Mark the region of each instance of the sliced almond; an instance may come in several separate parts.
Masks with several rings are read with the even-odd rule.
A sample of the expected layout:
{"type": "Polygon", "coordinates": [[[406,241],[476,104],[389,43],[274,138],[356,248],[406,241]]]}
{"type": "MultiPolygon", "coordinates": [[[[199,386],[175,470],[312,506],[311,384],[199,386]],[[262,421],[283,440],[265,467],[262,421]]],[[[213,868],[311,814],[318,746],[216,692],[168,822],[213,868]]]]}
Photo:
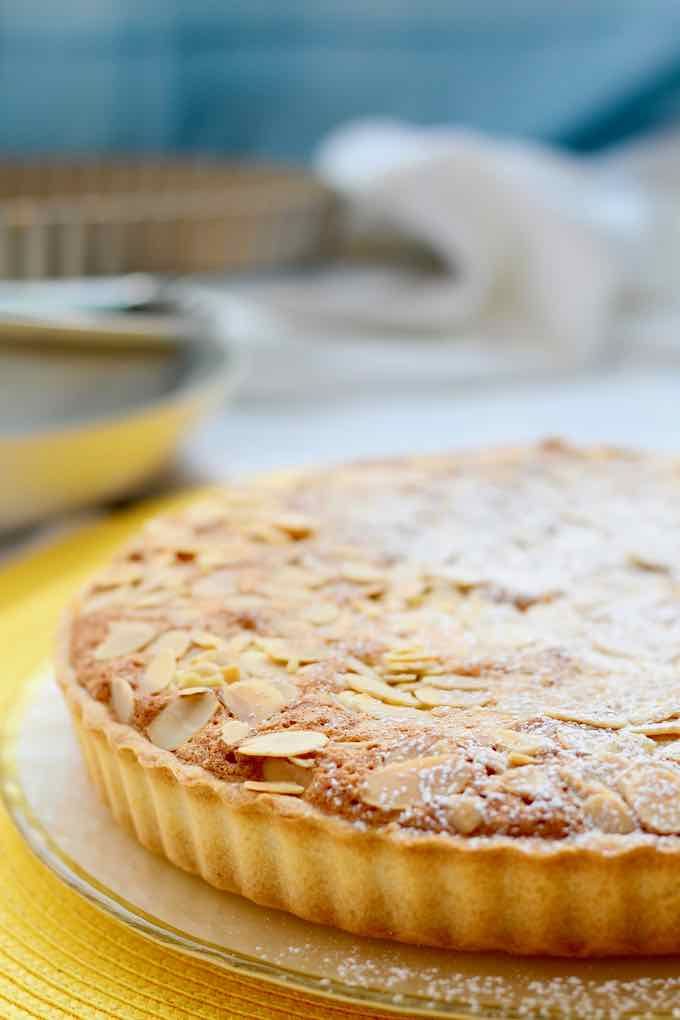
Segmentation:
{"type": "Polygon", "coordinates": [[[297,513],[287,513],[277,517],[271,522],[273,526],[295,540],[300,540],[311,536],[317,529],[317,523],[311,518],[305,515],[297,513]]]}
{"type": "Polygon", "coordinates": [[[491,703],[494,699],[490,692],[462,691],[447,691],[425,685],[421,685],[412,692],[417,700],[428,707],[446,706],[458,708],[480,707],[491,703]]]}
{"type": "Polygon", "coordinates": [[[218,649],[224,647],[224,642],[222,638],[207,631],[203,630],[192,630],[190,637],[192,644],[205,649],[218,649]]]}
{"type": "Polygon", "coordinates": [[[529,755],[521,753],[512,750],[508,755],[507,761],[510,767],[518,767],[533,763],[534,759],[529,755]]]}
{"type": "Polygon", "coordinates": [[[313,776],[307,765],[313,766],[313,760],[306,762],[304,766],[295,764],[289,759],[273,758],[266,758],[263,764],[263,778],[268,782],[284,782],[297,784],[305,788],[311,783],[313,776]]]}
{"type": "Polygon", "coordinates": [[[136,608],[147,609],[154,609],[164,605],[170,601],[172,594],[168,591],[153,591],[148,593],[144,592],[139,595],[139,597],[135,597],[132,603],[136,608]]]}
{"type": "Polygon", "coordinates": [[[222,724],[220,732],[220,738],[227,746],[232,746],[237,744],[247,737],[250,731],[250,726],[246,723],[237,719],[227,719],[222,724]]]}
{"type": "Polygon", "coordinates": [[[355,583],[364,584],[371,584],[385,581],[385,577],[384,573],[368,563],[356,562],[348,562],[341,567],[340,576],[344,579],[355,583]]]}
{"type": "Polygon", "coordinates": [[[255,792],[283,795],[299,796],[304,793],[304,786],[291,782],[245,781],[243,785],[245,789],[255,792]]]}
{"type": "Polygon", "coordinates": [[[311,606],[302,613],[303,617],[309,622],[315,625],[323,625],[332,623],[338,618],[340,611],[336,605],[331,603],[321,603],[317,605],[311,606]]]}
{"type": "Polygon", "coordinates": [[[111,567],[104,573],[95,578],[92,584],[93,590],[104,590],[111,589],[122,586],[132,584],[141,579],[143,572],[141,565],[135,562],[124,562],[111,567]]]}
{"type": "Polygon", "coordinates": [[[347,670],[353,672],[371,677],[376,677],[376,671],[370,666],[358,657],[349,655],[345,657],[345,662],[347,670]]]}
{"type": "Polygon", "coordinates": [[[499,785],[506,791],[519,796],[533,798],[544,795],[550,795],[552,788],[549,775],[545,768],[530,763],[522,767],[516,768],[503,774],[499,780],[499,785]]]}
{"type": "Polygon", "coordinates": [[[624,772],[619,781],[621,791],[626,801],[636,813],[645,829],[658,834],[669,834],[680,833],[680,773],[670,767],[654,764],[641,764],[632,766],[624,772]]]}
{"type": "Polygon", "coordinates": [[[456,830],[465,836],[473,832],[480,826],[484,819],[484,800],[480,797],[469,794],[453,795],[448,803],[448,814],[456,830]]]}
{"type": "Polygon", "coordinates": [[[415,706],[417,703],[412,693],[393,687],[381,680],[375,675],[371,676],[367,674],[346,674],[346,680],[350,688],[356,692],[370,695],[389,704],[405,706],[415,706]]]}
{"type": "Polygon", "coordinates": [[[663,757],[673,761],[680,762],[680,739],[666,743],[662,743],[658,749],[658,754],[663,757]]]}
{"type": "Polygon", "coordinates": [[[102,660],[114,658],[130,654],[143,648],[153,639],[157,632],[156,626],[142,621],[115,621],[110,623],[107,636],[97,648],[94,654],[95,659],[102,660]]]}
{"type": "Polygon", "coordinates": [[[181,658],[186,652],[189,647],[190,641],[190,637],[188,631],[177,629],[173,629],[161,634],[154,642],[151,648],[153,654],[168,650],[172,651],[177,659],[181,658]]]}
{"type": "Polygon", "coordinates": [[[361,712],[375,718],[395,718],[403,717],[423,722],[427,721],[427,714],[417,708],[394,706],[384,703],[370,696],[350,691],[342,691],[337,696],[337,700],[345,707],[353,711],[361,712]]]}
{"type": "Polygon", "coordinates": [[[178,671],[175,675],[174,685],[181,689],[189,689],[197,687],[205,687],[220,688],[223,684],[223,679],[220,671],[209,672],[204,669],[197,671],[178,671]]]}
{"type": "Polygon", "coordinates": [[[523,755],[534,755],[544,751],[555,749],[556,745],[554,741],[536,734],[504,728],[493,731],[492,738],[495,745],[505,750],[510,750],[523,755]]]}
{"type": "Polygon", "coordinates": [[[600,712],[577,708],[559,708],[544,709],[542,714],[550,718],[566,722],[573,722],[598,728],[616,730],[624,728],[628,722],[626,718],[604,711],[600,712]]]}
{"type": "Polygon", "coordinates": [[[429,802],[433,797],[444,796],[459,792],[471,778],[472,771],[469,765],[449,755],[434,755],[391,764],[370,772],[359,789],[361,798],[367,804],[386,810],[404,810],[419,802],[429,802]]]}
{"type": "Polygon", "coordinates": [[[241,654],[239,660],[239,668],[246,676],[257,677],[268,677],[277,672],[269,657],[262,652],[255,649],[248,649],[241,654]]]}
{"type": "Polygon", "coordinates": [[[478,678],[461,675],[451,674],[443,674],[439,675],[428,673],[427,677],[429,686],[440,689],[449,690],[472,691],[488,691],[489,686],[488,682],[478,678]]]}
{"type": "Polygon", "coordinates": [[[232,595],[236,593],[237,589],[236,585],[237,579],[235,572],[231,570],[218,570],[199,578],[193,585],[193,594],[196,596],[210,598],[217,598],[227,595],[232,595]]]}
{"type": "Polygon", "coordinates": [[[630,809],[618,794],[611,791],[602,791],[589,795],[583,803],[583,811],[586,817],[600,830],[607,833],[625,834],[633,831],[636,827],[635,818],[630,809]]]}
{"type": "Polygon", "coordinates": [[[287,642],[279,638],[257,638],[256,643],[274,663],[286,664],[292,659],[296,658],[295,652],[287,642]]]}
{"type": "Polygon", "coordinates": [[[294,730],[290,729],[259,734],[244,741],[238,748],[239,753],[250,756],[283,758],[311,753],[322,749],[328,742],[328,738],[321,732],[310,730],[294,730]]]}
{"type": "Polygon", "coordinates": [[[313,767],[315,763],[314,759],[310,758],[303,758],[294,756],[290,756],[287,760],[291,763],[305,769],[309,769],[313,767]]]}
{"type": "Polygon", "coordinates": [[[155,654],[149,663],[139,683],[140,689],[147,694],[155,693],[164,689],[172,682],[176,671],[176,657],[171,648],[166,648],[155,654]]]}
{"type": "Polygon", "coordinates": [[[131,686],[127,680],[121,677],[114,676],[111,682],[110,701],[113,712],[118,721],[125,724],[129,724],[134,714],[135,702],[134,694],[131,686]]]}
{"type": "Polygon", "coordinates": [[[218,701],[213,691],[203,688],[195,688],[182,691],[160,711],[147,728],[149,739],[157,746],[167,750],[175,750],[201,730],[213,716],[218,706],[218,701]]]}
{"type": "Polygon", "coordinates": [[[280,638],[258,638],[257,643],[275,663],[289,664],[293,662],[297,664],[307,664],[318,661],[323,658],[325,653],[322,647],[313,647],[311,641],[303,645],[289,643],[280,638]]]}
{"type": "Polygon", "coordinates": [[[249,680],[238,681],[223,688],[221,693],[223,702],[236,718],[252,725],[257,724],[277,713],[289,703],[289,699],[276,687],[267,681],[253,679],[249,680]]]}
{"type": "Polygon", "coordinates": [[[636,733],[640,733],[650,737],[657,736],[667,736],[680,735],[680,718],[661,722],[649,723],[629,727],[630,731],[636,733]]]}

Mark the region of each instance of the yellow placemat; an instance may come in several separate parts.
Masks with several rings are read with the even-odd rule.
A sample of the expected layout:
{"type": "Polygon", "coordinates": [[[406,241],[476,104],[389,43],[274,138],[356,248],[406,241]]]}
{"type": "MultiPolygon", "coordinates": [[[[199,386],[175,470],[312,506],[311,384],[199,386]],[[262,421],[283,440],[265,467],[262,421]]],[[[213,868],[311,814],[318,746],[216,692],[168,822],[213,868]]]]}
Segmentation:
{"type": "MultiPolygon", "coordinates": [[[[231,973],[152,943],[96,909],[59,881],[30,852],[2,806],[0,811],[0,1019],[36,1018],[92,1020],[102,1018],[183,1020],[187,1018],[222,1020],[226,1018],[338,1020],[345,1017],[363,1017],[372,1020],[390,1015],[313,997],[231,973]]],[[[152,504],[135,511],[114,515],[0,571],[0,718],[4,718],[16,687],[50,652],[52,637],[61,608],[84,578],[135,527],[160,505],[152,504]]]]}

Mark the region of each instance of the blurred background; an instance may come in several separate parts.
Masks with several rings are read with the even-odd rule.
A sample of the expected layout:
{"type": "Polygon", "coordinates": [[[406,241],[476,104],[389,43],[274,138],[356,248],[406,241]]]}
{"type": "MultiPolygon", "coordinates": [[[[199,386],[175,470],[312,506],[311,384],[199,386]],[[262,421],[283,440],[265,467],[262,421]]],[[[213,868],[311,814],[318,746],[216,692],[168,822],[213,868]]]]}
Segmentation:
{"type": "Polygon", "coordinates": [[[290,464],[532,438],[547,434],[673,449],[680,445],[676,424],[680,382],[680,10],[672,0],[520,0],[510,5],[493,0],[288,0],[193,0],[64,0],[60,5],[0,0],[0,469],[5,482],[0,503],[0,549],[11,553],[29,538],[141,493],[290,464]]]}

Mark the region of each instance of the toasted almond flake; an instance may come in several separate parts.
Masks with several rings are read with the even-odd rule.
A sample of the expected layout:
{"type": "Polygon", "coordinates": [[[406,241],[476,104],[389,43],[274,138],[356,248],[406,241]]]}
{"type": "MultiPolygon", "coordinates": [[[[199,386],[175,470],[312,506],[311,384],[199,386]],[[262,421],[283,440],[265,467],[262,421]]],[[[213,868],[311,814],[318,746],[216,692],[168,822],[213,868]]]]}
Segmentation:
{"type": "Polygon", "coordinates": [[[288,759],[291,763],[305,769],[309,769],[313,767],[315,763],[313,758],[302,758],[294,756],[290,756],[288,759]]]}
{"type": "Polygon", "coordinates": [[[302,785],[292,782],[245,781],[243,785],[245,789],[255,792],[282,795],[298,796],[304,793],[304,788],[302,785]]]}
{"type": "Polygon", "coordinates": [[[291,659],[295,658],[295,652],[287,642],[282,639],[276,638],[263,638],[257,637],[256,643],[266,654],[275,663],[287,664],[291,659]]]}
{"type": "Polygon", "coordinates": [[[680,773],[670,766],[666,767],[659,764],[641,764],[632,766],[623,773],[618,783],[624,798],[637,815],[646,830],[659,834],[672,834],[680,832],[680,773]]]}
{"type": "Polygon", "coordinates": [[[411,693],[397,687],[392,687],[375,676],[360,674],[346,674],[345,678],[350,688],[356,692],[370,695],[389,704],[405,706],[416,706],[417,702],[411,693]]]}
{"type": "Polygon", "coordinates": [[[392,649],[385,654],[385,661],[400,664],[409,664],[413,662],[429,662],[434,663],[439,661],[439,657],[435,655],[426,653],[426,650],[421,646],[398,649],[392,649]]]}
{"type": "Polygon", "coordinates": [[[490,692],[464,691],[447,691],[424,685],[421,685],[412,692],[417,700],[428,707],[445,706],[457,708],[480,707],[491,703],[494,699],[490,692]]]}
{"type": "Polygon", "coordinates": [[[615,792],[603,790],[592,794],[586,798],[583,804],[583,811],[586,817],[600,830],[607,833],[627,834],[635,830],[636,824],[634,816],[630,809],[621,798],[615,792]]]}
{"type": "Polygon", "coordinates": [[[143,575],[142,567],[137,563],[132,562],[117,564],[111,567],[104,573],[95,578],[92,585],[94,590],[104,590],[132,584],[140,580],[143,575]]]}
{"type": "Polygon", "coordinates": [[[223,702],[236,718],[253,725],[263,721],[281,710],[290,701],[283,692],[267,681],[255,679],[249,679],[236,682],[223,688],[221,694],[223,702]]]}
{"type": "Polygon", "coordinates": [[[263,763],[262,770],[264,780],[268,782],[284,782],[295,783],[305,788],[311,783],[313,775],[310,769],[314,763],[313,758],[308,761],[298,759],[305,764],[297,764],[290,759],[274,758],[266,758],[263,763]]]}
{"type": "Polygon", "coordinates": [[[407,603],[412,603],[419,599],[425,592],[427,588],[427,581],[418,570],[406,565],[400,565],[392,570],[390,579],[391,583],[390,590],[390,595],[407,603]]]}
{"type": "Polygon", "coordinates": [[[222,668],[222,676],[225,682],[230,684],[240,680],[240,670],[238,665],[230,664],[222,668]]]}
{"type": "Polygon", "coordinates": [[[489,686],[488,682],[481,679],[462,675],[450,674],[443,674],[439,675],[428,673],[428,685],[435,688],[446,690],[475,691],[488,691],[489,686]]]}
{"type": "Polygon", "coordinates": [[[197,531],[203,531],[215,528],[226,521],[227,513],[225,507],[215,499],[190,508],[186,512],[186,519],[197,531]]]}
{"type": "Polygon", "coordinates": [[[534,760],[531,756],[513,751],[508,754],[508,765],[511,767],[518,767],[533,763],[534,760]]]}
{"type": "Polygon", "coordinates": [[[135,702],[134,694],[131,686],[127,680],[118,676],[114,676],[111,682],[110,702],[114,715],[119,722],[126,724],[130,723],[134,714],[135,702]]]}
{"type": "Polygon", "coordinates": [[[492,733],[492,738],[495,745],[506,750],[511,750],[522,755],[534,755],[543,751],[554,750],[556,746],[555,742],[545,737],[532,733],[503,728],[500,728],[492,733]]]}
{"type": "Polygon", "coordinates": [[[224,648],[225,653],[231,657],[235,657],[246,651],[252,644],[253,638],[251,632],[247,631],[243,631],[227,641],[224,648]]]}
{"type": "Polygon", "coordinates": [[[484,800],[476,795],[466,794],[452,796],[448,803],[448,814],[455,828],[459,833],[467,835],[473,832],[480,826],[484,819],[484,800]]]}
{"type": "Polygon", "coordinates": [[[157,591],[148,593],[141,593],[140,596],[135,598],[131,603],[135,608],[146,609],[150,608],[154,609],[164,605],[169,602],[172,594],[168,591],[157,591]]]}
{"type": "Polygon", "coordinates": [[[121,606],[126,602],[127,596],[126,590],[118,588],[99,592],[88,596],[82,604],[82,611],[84,614],[100,612],[101,610],[121,606]]]}
{"type": "Polygon", "coordinates": [[[157,632],[157,627],[149,623],[141,621],[114,621],[109,624],[109,630],[106,638],[97,648],[94,654],[95,659],[102,660],[114,658],[130,654],[143,648],[153,639],[157,632]]]}
{"type": "Polygon", "coordinates": [[[290,680],[286,675],[277,675],[269,678],[268,682],[280,692],[285,698],[287,703],[297,699],[299,695],[299,691],[295,683],[290,680]]]}
{"type": "Polygon", "coordinates": [[[550,718],[566,722],[573,722],[597,728],[617,730],[625,727],[628,722],[626,718],[607,713],[590,712],[584,709],[576,708],[560,708],[545,708],[542,714],[550,718]]]}
{"type": "Polygon", "coordinates": [[[544,767],[531,764],[526,765],[510,770],[499,777],[499,785],[506,791],[519,796],[534,798],[545,794],[550,795],[552,789],[549,774],[544,767]]]}
{"type": "Polygon", "coordinates": [[[153,643],[150,650],[154,654],[167,650],[172,651],[177,659],[181,658],[189,648],[190,640],[188,631],[177,629],[173,629],[167,631],[159,636],[153,643]]]}
{"type": "Polygon", "coordinates": [[[328,742],[328,738],[321,732],[310,730],[295,730],[290,729],[259,734],[244,741],[238,748],[239,753],[250,756],[283,758],[311,753],[322,749],[328,742]]]}
{"type": "Polygon", "coordinates": [[[195,596],[211,598],[221,597],[225,595],[234,595],[236,592],[236,576],[234,572],[230,570],[222,569],[205,575],[194,582],[192,591],[195,596]]]}
{"type": "Polygon", "coordinates": [[[259,638],[255,639],[258,645],[275,664],[295,664],[297,669],[300,663],[308,664],[319,660],[324,657],[324,650],[320,647],[313,647],[311,643],[299,644],[292,644],[280,638],[259,638]]]}
{"type": "Polygon", "coordinates": [[[176,671],[176,660],[175,655],[171,648],[165,648],[154,655],[139,682],[140,689],[147,694],[155,693],[164,689],[172,682],[176,671]]]}
{"type": "Polygon", "coordinates": [[[225,643],[222,638],[205,630],[192,630],[190,635],[191,643],[206,650],[223,648],[225,643]]]}
{"type": "Polygon", "coordinates": [[[258,609],[266,603],[261,595],[233,595],[229,597],[229,609],[258,609]]]}
{"type": "Polygon", "coordinates": [[[320,604],[308,607],[303,613],[303,618],[314,625],[323,625],[332,623],[337,620],[340,612],[339,608],[335,605],[330,603],[320,603],[320,604]]]}
{"type": "Polygon", "coordinates": [[[652,737],[655,736],[663,736],[680,735],[680,719],[674,719],[661,722],[638,725],[629,727],[630,732],[639,733],[652,737]]]}
{"type": "Polygon", "coordinates": [[[666,743],[662,743],[658,748],[657,752],[659,755],[672,761],[680,762],[680,740],[677,740],[666,743]]]}
{"type": "Polygon", "coordinates": [[[230,746],[237,744],[248,736],[251,727],[246,723],[237,719],[227,719],[222,724],[220,732],[220,738],[222,742],[230,746]]]}
{"type": "Polygon", "coordinates": [[[150,740],[157,746],[170,751],[175,750],[196,734],[210,721],[218,706],[218,701],[214,692],[203,687],[199,687],[178,692],[177,696],[165,706],[148,726],[147,731],[150,740]]]}
{"type": "Polygon", "coordinates": [[[345,657],[345,662],[346,668],[350,671],[372,677],[376,677],[376,671],[366,663],[354,656],[349,655],[345,657]]]}
{"type": "Polygon", "coordinates": [[[190,671],[175,674],[175,686],[181,689],[192,688],[196,686],[201,686],[215,688],[221,688],[223,684],[223,679],[220,672],[208,672],[204,670],[194,672],[190,671]]]}
{"type": "Polygon", "coordinates": [[[384,573],[368,563],[356,562],[348,562],[343,564],[340,570],[340,576],[344,579],[355,583],[364,584],[382,583],[385,579],[384,573]]]}
{"type": "Polygon", "coordinates": [[[360,795],[363,802],[385,810],[404,810],[419,802],[428,802],[434,798],[458,792],[471,778],[472,770],[468,763],[460,761],[450,755],[433,755],[393,763],[369,772],[360,788],[360,795]]]}
{"type": "Polygon", "coordinates": [[[337,695],[337,699],[345,708],[363,713],[375,718],[396,718],[403,717],[423,722],[427,722],[427,714],[420,709],[389,705],[367,695],[348,691],[342,691],[337,695]]]}
{"type": "Polygon", "coordinates": [[[413,672],[401,672],[397,673],[386,673],[384,677],[385,681],[391,684],[403,684],[410,683],[418,679],[418,674],[413,672]]]}
{"type": "Polygon", "coordinates": [[[254,649],[249,649],[241,654],[239,661],[239,669],[248,676],[259,677],[269,677],[276,671],[269,657],[262,652],[254,649]]]}
{"type": "Polygon", "coordinates": [[[313,534],[318,528],[317,523],[311,518],[305,515],[296,513],[286,513],[275,518],[272,522],[273,526],[295,540],[306,538],[313,534]]]}

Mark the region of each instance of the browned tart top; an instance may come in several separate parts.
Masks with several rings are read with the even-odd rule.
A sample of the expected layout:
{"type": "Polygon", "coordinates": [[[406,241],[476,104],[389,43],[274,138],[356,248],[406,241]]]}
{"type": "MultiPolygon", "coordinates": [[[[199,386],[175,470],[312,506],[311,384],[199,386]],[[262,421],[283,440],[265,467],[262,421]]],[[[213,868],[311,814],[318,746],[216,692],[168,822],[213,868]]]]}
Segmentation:
{"type": "Polygon", "coordinates": [[[153,744],[259,796],[300,797],[323,812],[366,826],[480,837],[499,834],[564,840],[597,834],[680,835],[680,465],[669,460],[608,450],[580,451],[552,442],[523,451],[367,463],[253,483],[152,523],[89,586],[80,601],[71,632],[71,658],[79,682],[93,698],[109,703],[112,718],[137,730],[153,744]]]}

